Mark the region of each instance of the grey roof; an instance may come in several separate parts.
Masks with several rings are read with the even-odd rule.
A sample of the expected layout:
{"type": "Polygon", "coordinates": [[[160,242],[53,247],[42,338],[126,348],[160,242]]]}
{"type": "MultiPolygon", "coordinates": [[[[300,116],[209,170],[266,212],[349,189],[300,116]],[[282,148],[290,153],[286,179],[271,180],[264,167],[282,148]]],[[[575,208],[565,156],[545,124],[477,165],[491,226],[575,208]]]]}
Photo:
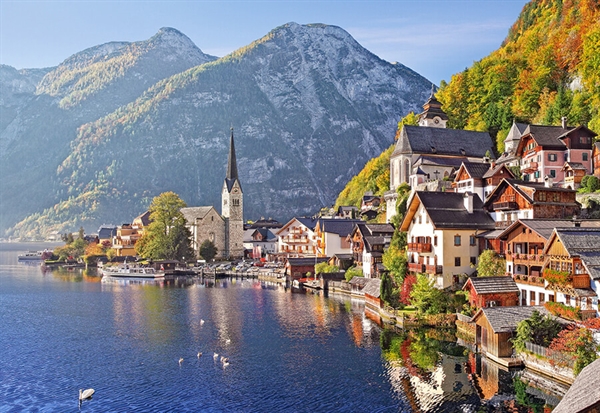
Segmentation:
{"type": "Polygon", "coordinates": [[[600,359],[597,359],[589,365],[584,368],[577,377],[563,398],[553,411],[553,413],[577,413],[587,411],[595,406],[597,410],[600,405],[600,359]]]}
{"type": "Polygon", "coordinates": [[[340,253],[332,255],[332,258],[336,258],[340,260],[349,260],[353,259],[353,254],[349,253],[340,253]]]}
{"type": "Polygon", "coordinates": [[[521,137],[527,128],[528,124],[520,123],[513,121],[513,123],[505,140],[505,142],[508,141],[519,141],[521,137]]]}
{"type": "Polygon", "coordinates": [[[112,239],[113,236],[116,236],[117,228],[116,226],[101,226],[98,231],[98,238],[101,239],[112,239]]]}
{"type": "Polygon", "coordinates": [[[444,120],[448,120],[448,116],[441,108],[442,104],[435,98],[433,88],[431,94],[429,98],[423,106],[424,110],[419,116],[421,118],[425,118],[432,119],[437,116],[444,120]]]}
{"type": "Polygon", "coordinates": [[[464,203],[464,199],[465,194],[452,192],[433,192],[417,191],[416,194],[430,218],[435,228],[460,228],[495,229],[495,221],[482,209],[483,203],[477,194],[473,194],[473,212],[469,213],[466,209],[464,203]]]}
{"type": "Polygon", "coordinates": [[[488,178],[494,176],[499,171],[504,168],[508,173],[510,175],[506,177],[510,179],[514,178],[514,175],[510,169],[504,166],[506,165],[503,164],[498,164],[493,167],[491,167],[484,173],[483,178],[488,178]]]}
{"type": "Polygon", "coordinates": [[[367,279],[368,281],[364,288],[362,289],[366,296],[367,294],[375,298],[379,298],[380,296],[380,290],[381,280],[376,278],[372,278],[374,279],[367,279]]]}
{"type": "Polygon", "coordinates": [[[490,164],[486,163],[468,162],[463,162],[462,165],[467,171],[471,178],[476,179],[482,179],[486,173],[490,168],[490,164]]]}
{"type": "Polygon", "coordinates": [[[546,149],[554,148],[563,150],[567,148],[562,141],[557,139],[574,128],[572,127],[563,128],[560,126],[529,125],[522,135],[525,136],[530,134],[537,144],[544,147],[546,149]]]}
{"type": "Polygon", "coordinates": [[[354,286],[363,287],[368,283],[370,279],[368,278],[360,277],[356,276],[352,278],[349,283],[354,286]]]}
{"type": "Polygon", "coordinates": [[[148,210],[146,211],[135,218],[134,221],[138,219],[142,222],[142,224],[144,227],[148,226],[151,222],[150,215],[150,211],[148,210]]]}
{"type": "MultiPolygon", "coordinates": [[[[467,162],[468,157],[454,157],[440,156],[429,155],[425,156],[419,156],[419,158],[414,161],[413,166],[428,165],[445,166],[454,167],[458,169],[462,163],[467,162]]],[[[425,172],[422,173],[425,174],[425,172]]]]}
{"type": "Polygon", "coordinates": [[[465,284],[465,287],[470,280],[477,294],[509,293],[521,293],[515,281],[510,276],[493,276],[491,277],[470,277],[465,284]]]}
{"type": "Polygon", "coordinates": [[[187,223],[190,224],[194,223],[196,219],[202,219],[215,207],[209,206],[200,206],[198,207],[189,207],[181,208],[180,212],[181,211],[185,218],[187,223]]]}
{"type": "Polygon", "coordinates": [[[543,306],[510,306],[506,307],[496,307],[482,308],[474,315],[472,321],[484,314],[495,333],[511,332],[515,331],[518,323],[528,318],[530,318],[534,311],[538,311],[541,315],[551,315],[543,306]]]}
{"type": "Polygon", "coordinates": [[[225,182],[227,186],[229,192],[231,192],[233,185],[237,180],[241,191],[241,183],[239,183],[236,156],[234,143],[234,139],[233,128],[231,128],[230,145],[228,157],[228,162],[226,175],[225,182]]]}
{"type": "Polygon", "coordinates": [[[529,228],[545,239],[548,240],[552,234],[555,228],[574,228],[575,222],[576,222],[582,227],[589,228],[600,227],[600,220],[577,220],[577,221],[562,219],[519,219],[502,231],[501,236],[507,235],[515,228],[521,224],[529,228]]]}
{"type": "Polygon", "coordinates": [[[355,225],[364,221],[360,220],[344,219],[320,219],[320,227],[322,228],[322,232],[329,233],[337,234],[341,237],[345,237],[349,235],[352,231],[355,225]]]}
{"type": "Polygon", "coordinates": [[[556,233],[558,237],[570,256],[579,256],[592,279],[596,280],[600,280],[600,228],[590,228],[580,227],[578,228],[557,228],[556,233]]]}
{"type": "Polygon", "coordinates": [[[295,219],[308,228],[312,230],[314,230],[315,229],[318,222],[318,218],[308,217],[296,217],[295,219]]]}
{"type": "Polygon", "coordinates": [[[485,156],[486,152],[493,153],[494,144],[490,135],[486,132],[480,132],[441,128],[404,125],[401,132],[393,154],[433,154],[444,155],[477,157],[481,158],[485,156]]]}
{"type": "Polygon", "coordinates": [[[565,162],[565,163],[563,167],[564,170],[567,166],[574,170],[582,170],[587,171],[587,169],[582,163],[576,162],[565,162]]]}

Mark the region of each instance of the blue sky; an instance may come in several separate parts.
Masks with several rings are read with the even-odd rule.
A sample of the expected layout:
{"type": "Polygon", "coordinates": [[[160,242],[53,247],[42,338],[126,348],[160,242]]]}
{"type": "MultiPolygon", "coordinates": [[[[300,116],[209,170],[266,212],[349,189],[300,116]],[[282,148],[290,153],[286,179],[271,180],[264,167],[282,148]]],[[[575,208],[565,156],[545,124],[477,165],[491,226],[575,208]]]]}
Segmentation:
{"type": "Polygon", "coordinates": [[[233,1],[175,0],[171,1],[105,0],[0,0],[0,62],[19,68],[26,68],[55,66],[73,54],[86,48],[111,41],[136,41],[148,39],[162,27],[174,27],[189,37],[205,53],[222,56],[263,36],[276,27],[292,21],[300,24],[317,23],[336,25],[346,30],[364,47],[387,61],[402,63],[437,84],[498,48],[525,4],[525,0],[402,0],[308,1],[297,0],[233,1]]]}

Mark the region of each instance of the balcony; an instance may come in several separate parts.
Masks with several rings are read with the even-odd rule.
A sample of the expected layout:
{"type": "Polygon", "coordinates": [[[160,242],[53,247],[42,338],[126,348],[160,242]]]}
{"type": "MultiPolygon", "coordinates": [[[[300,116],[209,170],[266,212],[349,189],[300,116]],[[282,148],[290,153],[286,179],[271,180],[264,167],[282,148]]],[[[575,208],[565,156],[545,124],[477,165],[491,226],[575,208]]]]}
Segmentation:
{"type": "Polygon", "coordinates": [[[492,207],[494,211],[508,210],[515,210],[519,209],[517,202],[513,201],[507,201],[503,202],[497,202],[492,204],[492,207]]]}
{"type": "Polygon", "coordinates": [[[292,244],[307,244],[310,240],[306,237],[301,237],[297,236],[293,237],[291,236],[287,236],[289,237],[283,237],[282,240],[283,243],[292,244]]]}
{"type": "Polygon", "coordinates": [[[508,256],[509,261],[512,257],[512,261],[516,264],[534,265],[536,264],[540,265],[544,263],[545,259],[544,254],[536,254],[514,253],[509,253],[508,256]]]}
{"type": "Polygon", "coordinates": [[[527,165],[524,165],[521,169],[522,172],[525,173],[530,173],[534,172],[538,170],[538,163],[536,162],[531,162],[527,165]]]}
{"type": "Polygon", "coordinates": [[[408,243],[408,251],[410,252],[425,253],[431,253],[432,249],[432,244],[430,243],[408,243]]]}
{"type": "Polygon", "coordinates": [[[408,268],[410,272],[423,273],[425,272],[425,265],[418,263],[408,263],[408,268]]]}
{"type": "Polygon", "coordinates": [[[572,276],[572,287],[574,288],[589,289],[591,288],[590,280],[590,276],[587,274],[577,274],[572,276]]]}
{"type": "Polygon", "coordinates": [[[439,265],[426,265],[426,273],[434,275],[441,274],[443,273],[443,266],[439,265]]]}

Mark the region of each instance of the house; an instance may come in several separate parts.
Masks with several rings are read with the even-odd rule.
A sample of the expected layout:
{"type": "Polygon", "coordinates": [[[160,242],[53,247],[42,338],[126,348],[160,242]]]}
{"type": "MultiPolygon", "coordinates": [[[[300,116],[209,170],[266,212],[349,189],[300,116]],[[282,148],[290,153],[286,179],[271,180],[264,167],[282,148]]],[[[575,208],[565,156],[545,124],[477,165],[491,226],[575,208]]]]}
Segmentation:
{"type": "Polygon", "coordinates": [[[572,307],[580,307],[583,319],[598,317],[598,302],[600,298],[600,228],[573,227],[575,228],[555,228],[543,252],[546,258],[544,263],[543,272],[547,284],[546,289],[554,292],[553,301],[559,302],[572,307]]]}
{"type": "Polygon", "coordinates": [[[277,236],[268,228],[251,228],[244,231],[244,248],[250,252],[251,256],[249,257],[256,259],[264,257],[268,254],[273,254],[277,252],[278,240],[277,236]]]}
{"type": "Polygon", "coordinates": [[[105,246],[112,246],[113,238],[117,232],[117,227],[115,226],[101,225],[98,230],[98,244],[105,246]]]}
{"type": "Polygon", "coordinates": [[[413,273],[427,273],[438,288],[448,288],[458,283],[460,276],[471,275],[475,270],[479,249],[477,233],[494,229],[494,221],[483,209],[483,204],[479,196],[469,193],[439,192],[428,192],[416,191],[408,201],[406,213],[399,230],[407,232],[408,246],[408,270],[413,273]]]}
{"type": "Polygon", "coordinates": [[[351,253],[351,245],[347,238],[356,224],[363,222],[362,220],[338,219],[319,219],[315,227],[315,234],[317,242],[317,255],[322,256],[330,257],[335,254],[342,253],[351,253]]]}
{"type": "Polygon", "coordinates": [[[389,245],[394,232],[394,227],[390,224],[377,224],[357,223],[349,237],[354,262],[356,266],[362,268],[363,274],[366,278],[373,278],[378,276],[382,270],[382,259],[384,251],[389,245]]]}
{"type": "Polygon", "coordinates": [[[500,182],[504,178],[514,179],[514,175],[506,165],[493,163],[489,164],[485,163],[463,162],[456,173],[452,186],[456,192],[462,193],[467,192],[471,192],[479,195],[480,199],[485,200],[500,182]]]}
{"type": "Polygon", "coordinates": [[[546,184],[533,183],[510,179],[503,179],[484,202],[484,209],[489,212],[498,227],[507,227],[519,219],[542,218],[570,218],[581,213],[581,206],[576,200],[576,191],[569,189],[552,187],[546,184]]]}
{"type": "Polygon", "coordinates": [[[581,371],[560,402],[552,412],[555,413],[600,413],[600,359],[597,359],[586,367],[581,371]]]}
{"type": "Polygon", "coordinates": [[[542,306],[514,306],[510,307],[483,307],[479,309],[473,317],[471,321],[476,324],[476,345],[481,352],[489,358],[505,366],[510,367],[522,364],[513,357],[513,348],[511,340],[514,337],[518,323],[531,317],[534,311],[537,311],[543,315],[549,315],[549,312],[542,306]]]}
{"type": "Polygon", "coordinates": [[[600,178],[600,141],[594,143],[592,148],[593,166],[593,175],[599,178],[600,178]]]}
{"type": "Polygon", "coordinates": [[[339,206],[336,215],[336,217],[346,219],[356,219],[358,216],[360,212],[359,208],[358,208],[354,206],[339,206]]]}
{"type": "Polygon", "coordinates": [[[526,219],[516,221],[499,234],[504,249],[498,252],[505,255],[507,264],[507,274],[512,276],[521,291],[520,305],[542,305],[547,301],[555,301],[554,292],[546,290],[546,284],[543,278],[542,270],[546,257],[543,252],[555,228],[571,228],[578,226],[591,228],[600,227],[600,220],[572,220],[550,219],[526,219]]]}
{"type": "Polygon", "coordinates": [[[124,224],[118,227],[117,226],[116,234],[113,238],[112,243],[112,249],[115,250],[115,256],[136,256],[135,248],[135,244],[140,237],[142,236],[138,229],[130,224],[124,224]]]}
{"type": "Polygon", "coordinates": [[[323,257],[312,257],[308,258],[287,258],[284,266],[285,270],[285,273],[289,280],[297,280],[305,277],[309,272],[314,275],[315,273],[315,265],[323,262],[327,262],[327,258],[323,257]]]}
{"type": "Polygon", "coordinates": [[[274,234],[278,236],[278,252],[286,257],[302,257],[306,255],[317,255],[317,238],[314,231],[318,221],[316,218],[296,217],[289,221],[278,231],[274,234]]]}
{"type": "Polygon", "coordinates": [[[201,246],[206,241],[211,241],[218,251],[216,257],[221,258],[226,258],[225,235],[225,220],[217,211],[213,206],[200,206],[198,207],[185,207],[180,210],[186,221],[186,225],[191,232],[192,246],[198,256],[201,246]]]}
{"type": "Polygon", "coordinates": [[[496,307],[517,306],[519,301],[520,291],[514,280],[510,277],[504,276],[492,276],[488,277],[469,277],[462,289],[469,292],[469,302],[472,307],[480,308],[487,307],[496,307]]]}
{"type": "Polygon", "coordinates": [[[571,189],[576,189],[580,188],[582,179],[589,171],[583,164],[575,162],[565,162],[565,163],[561,171],[564,176],[564,187],[571,189]]]}
{"type": "Polygon", "coordinates": [[[484,162],[488,160],[495,148],[490,133],[450,129],[446,129],[447,116],[443,111],[440,103],[435,97],[433,91],[430,97],[423,107],[424,111],[419,115],[419,126],[404,125],[399,133],[395,147],[390,159],[390,190],[383,195],[386,202],[386,218],[388,223],[396,211],[397,189],[403,182],[413,186],[427,180],[441,181],[450,178],[451,174],[457,170],[462,162],[484,162]]]}
{"type": "Polygon", "coordinates": [[[340,271],[344,271],[348,269],[354,265],[353,256],[352,254],[346,254],[335,254],[329,259],[328,263],[329,265],[339,267],[340,271]]]}
{"type": "Polygon", "coordinates": [[[565,162],[574,162],[582,164],[585,168],[588,174],[592,174],[592,143],[596,133],[583,126],[575,127],[567,127],[564,117],[562,126],[551,126],[529,125],[523,133],[516,151],[516,156],[520,158],[520,168],[525,181],[542,183],[547,177],[564,186],[565,182],[563,167],[565,162]]]}
{"type": "Polygon", "coordinates": [[[376,218],[379,212],[381,205],[383,201],[381,197],[373,195],[372,191],[366,191],[361,200],[361,205],[360,210],[361,218],[368,221],[376,218]]]}
{"type": "Polygon", "coordinates": [[[381,285],[381,279],[370,279],[363,289],[365,300],[365,307],[377,311],[383,307],[383,302],[380,297],[381,285]]]}

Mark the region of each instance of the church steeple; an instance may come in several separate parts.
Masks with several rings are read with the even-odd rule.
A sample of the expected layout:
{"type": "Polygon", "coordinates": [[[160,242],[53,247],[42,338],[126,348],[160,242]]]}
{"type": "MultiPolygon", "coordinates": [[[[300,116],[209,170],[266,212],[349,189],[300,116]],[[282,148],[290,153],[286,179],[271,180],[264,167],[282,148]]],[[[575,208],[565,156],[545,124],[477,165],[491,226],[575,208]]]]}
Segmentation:
{"type": "Polygon", "coordinates": [[[423,106],[424,110],[419,116],[419,126],[438,127],[445,128],[448,117],[442,109],[442,104],[435,98],[434,89],[433,83],[430,97],[427,101],[423,106]]]}
{"type": "MultiPolygon", "coordinates": [[[[238,185],[239,183],[237,165],[235,149],[233,127],[231,127],[230,145],[228,158],[228,162],[226,176],[226,181],[229,192],[231,190],[235,181],[238,181],[238,185]]],[[[240,187],[241,190],[241,184],[240,187]]]]}

